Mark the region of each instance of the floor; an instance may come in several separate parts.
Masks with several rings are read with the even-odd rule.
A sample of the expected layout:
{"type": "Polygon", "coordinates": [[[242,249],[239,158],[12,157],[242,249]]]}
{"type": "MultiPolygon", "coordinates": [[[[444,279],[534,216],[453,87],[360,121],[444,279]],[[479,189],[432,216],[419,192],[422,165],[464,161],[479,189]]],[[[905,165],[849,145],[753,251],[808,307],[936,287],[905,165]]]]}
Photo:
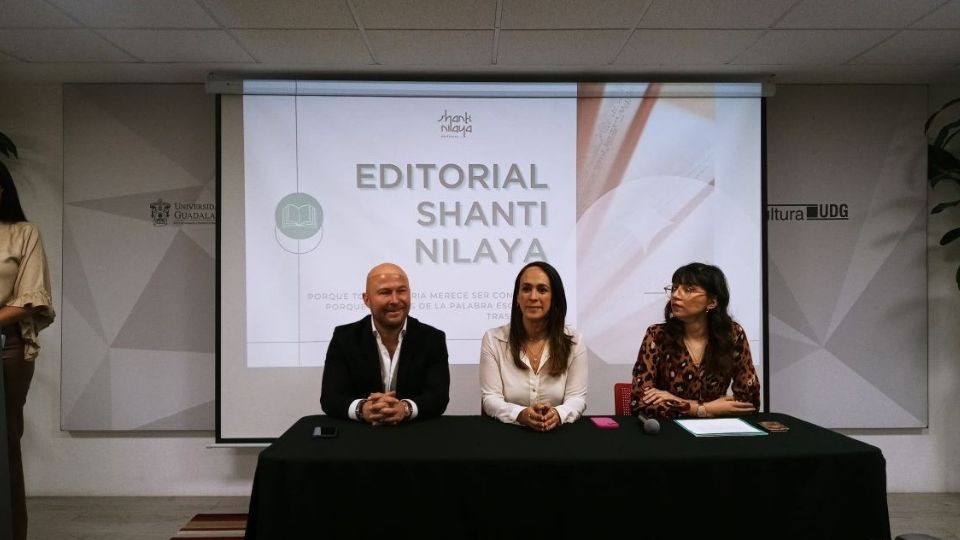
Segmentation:
{"type": "Polygon", "coordinates": [[[924,533],[945,540],[960,540],[960,493],[945,494],[941,493],[929,493],[915,494],[888,494],[888,503],[891,525],[891,533],[894,538],[899,535],[907,533],[924,533]]]}
{"type": "Polygon", "coordinates": [[[28,497],[28,540],[170,540],[190,518],[199,513],[247,513],[249,499],[245,497],[28,497]]]}
{"type": "MultiPolygon", "coordinates": [[[[247,511],[248,499],[244,497],[36,497],[28,499],[30,520],[29,540],[168,540],[196,513],[241,513],[247,511]]],[[[948,494],[890,494],[888,498],[891,523],[891,532],[894,537],[907,533],[924,533],[945,540],[960,540],[960,493],[948,494]]]]}

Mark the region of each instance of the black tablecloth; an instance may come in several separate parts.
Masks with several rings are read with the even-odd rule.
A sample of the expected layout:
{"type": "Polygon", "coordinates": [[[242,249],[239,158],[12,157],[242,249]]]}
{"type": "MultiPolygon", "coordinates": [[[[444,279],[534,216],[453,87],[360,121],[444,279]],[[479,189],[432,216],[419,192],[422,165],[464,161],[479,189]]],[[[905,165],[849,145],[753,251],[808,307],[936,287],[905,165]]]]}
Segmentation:
{"type": "Polygon", "coordinates": [[[648,539],[719,538],[890,540],[884,459],[878,448],[783,414],[757,414],[747,421],[778,420],[790,427],[790,431],[763,436],[696,438],[671,421],[663,421],[660,435],[646,435],[632,417],[617,417],[620,429],[599,429],[587,418],[545,434],[482,417],[448,417],[390,427],[377,427],[320,416],[304,417],[260,454],[253,486],[246,539],[359,538],[594,538],[603,535],[648,539]],[[321,425],[339,427],[337,438],[313,438],[313,429],[321,425]]]}

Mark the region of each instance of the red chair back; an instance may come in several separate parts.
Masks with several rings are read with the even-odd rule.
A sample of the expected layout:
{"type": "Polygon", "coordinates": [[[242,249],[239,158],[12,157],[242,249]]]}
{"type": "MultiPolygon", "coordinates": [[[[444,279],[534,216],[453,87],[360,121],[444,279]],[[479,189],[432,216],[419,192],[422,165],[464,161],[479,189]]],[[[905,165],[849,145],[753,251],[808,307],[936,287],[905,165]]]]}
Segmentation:
{"type": "Polygon", "coordinates": [[[614,390],[615,414],[618,416],[631,416],[631,409],[630,405],[632,390],[632,383],[615,383],[614,390]]]}

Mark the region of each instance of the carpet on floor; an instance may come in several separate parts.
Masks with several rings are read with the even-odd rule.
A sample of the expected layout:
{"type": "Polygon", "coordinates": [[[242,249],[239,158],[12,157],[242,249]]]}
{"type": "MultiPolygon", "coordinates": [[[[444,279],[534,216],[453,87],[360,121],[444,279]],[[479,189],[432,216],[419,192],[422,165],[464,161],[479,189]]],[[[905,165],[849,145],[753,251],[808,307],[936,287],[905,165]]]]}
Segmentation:
{"type": "Polygon", "coordinates": [[[193,538],[198,538],[206,540],[226,540],[243,538],[247,520],[247,514],[197,514],[186,524],[180,530],[171,540],[179,540],[193,538]]]}

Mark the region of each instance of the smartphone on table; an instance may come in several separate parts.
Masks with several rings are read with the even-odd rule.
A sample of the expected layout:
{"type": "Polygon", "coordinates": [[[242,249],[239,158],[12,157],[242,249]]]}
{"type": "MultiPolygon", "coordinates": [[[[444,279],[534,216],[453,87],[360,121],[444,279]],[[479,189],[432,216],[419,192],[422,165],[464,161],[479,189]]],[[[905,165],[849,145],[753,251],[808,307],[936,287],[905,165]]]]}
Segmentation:
{"type": "Polygon", "coordinates": [[[608,417],[591,417],[590,420],[596,427],[604,429],[614,429],[619,428],[619,423],[615,419],[608,417]]]}
{"type": "Polygon", "coordinates": [[[784,432],[789,431],[789,427],[778,421],[761,421],[757,423],[762,427],[769,432],[784,432]]]}
{"type": "Polygon", "coordinates": [[[314,428],[313,435],[314,438],[332,438],[338,436],[338,428],[335,426],[318,426],[314,428]]]}

